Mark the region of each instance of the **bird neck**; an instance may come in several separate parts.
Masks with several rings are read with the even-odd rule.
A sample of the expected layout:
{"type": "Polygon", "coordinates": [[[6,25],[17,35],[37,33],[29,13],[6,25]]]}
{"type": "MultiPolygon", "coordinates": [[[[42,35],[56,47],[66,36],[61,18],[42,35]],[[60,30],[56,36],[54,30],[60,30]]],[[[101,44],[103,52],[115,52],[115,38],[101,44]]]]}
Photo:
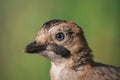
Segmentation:
{"type": "Polygon", "coordinates": [[[76,55],[76,59],[73,58],[74,62],[73,66],[71,67],[76,70],[81,69],[85,66],[88,65],[92,65],[94,63],[93,56],[91,53],[84,52],[80,52],[80,53],[76,55]]]}

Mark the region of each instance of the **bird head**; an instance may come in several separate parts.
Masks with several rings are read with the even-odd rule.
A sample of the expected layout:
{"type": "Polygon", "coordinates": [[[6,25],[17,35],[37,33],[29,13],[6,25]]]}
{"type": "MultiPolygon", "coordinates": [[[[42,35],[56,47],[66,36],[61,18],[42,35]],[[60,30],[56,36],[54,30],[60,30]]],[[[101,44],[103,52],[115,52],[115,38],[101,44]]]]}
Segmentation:
{"type": "Polygon", "coordinates": [[[30,53],[34,53],[42,55],[49,59],[51,61],[55,63],[64,63],[65,61],[80,62],[84,63],[92,60],[92,57],[88,57],[91,56],[91,49],[90,49],[84,36],[84,34],[82,28],[73,22],[72,21],[58,20],[51,20],[43,24],[43,26],[42,26],[37,34],[37,35],[34,41],[28,44],[25,48],[25,52],[30,53]]]}

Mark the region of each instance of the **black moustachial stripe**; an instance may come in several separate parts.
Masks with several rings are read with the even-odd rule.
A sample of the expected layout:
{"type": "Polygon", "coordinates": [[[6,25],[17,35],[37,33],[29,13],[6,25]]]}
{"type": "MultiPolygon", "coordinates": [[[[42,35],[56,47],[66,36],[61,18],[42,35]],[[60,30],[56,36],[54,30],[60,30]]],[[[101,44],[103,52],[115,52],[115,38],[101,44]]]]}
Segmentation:
{"type": "Polygon", "coordinates": [[[57,45],[53,50],[56,54],[60,55],[65,58],[69,58],[71,55],[70,51],[64,47],[60,46],[57,45]]]}
{"type": "Polygon", "coordinates": [[[51,20],[43,24],[43,26],[45,29],[49,29],[50,28],[63,22],[68,22],[64,20],[60,20],[54,19],[55,20],[51,20]]]}

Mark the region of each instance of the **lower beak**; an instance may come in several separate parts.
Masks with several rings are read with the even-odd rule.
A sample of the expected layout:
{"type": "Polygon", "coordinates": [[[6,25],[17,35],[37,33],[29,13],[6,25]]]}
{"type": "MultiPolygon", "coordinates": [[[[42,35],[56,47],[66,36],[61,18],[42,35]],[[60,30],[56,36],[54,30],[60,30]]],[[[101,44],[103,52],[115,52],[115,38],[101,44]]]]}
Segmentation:
{"type": "Polygon", "coordinates": [[[28,53],[37,53],[43,51],[47,50],[46,49],[47,45],[37,45],[36,41],[34,41],[30,43],[26,46],[24,51],[28,53]]]}

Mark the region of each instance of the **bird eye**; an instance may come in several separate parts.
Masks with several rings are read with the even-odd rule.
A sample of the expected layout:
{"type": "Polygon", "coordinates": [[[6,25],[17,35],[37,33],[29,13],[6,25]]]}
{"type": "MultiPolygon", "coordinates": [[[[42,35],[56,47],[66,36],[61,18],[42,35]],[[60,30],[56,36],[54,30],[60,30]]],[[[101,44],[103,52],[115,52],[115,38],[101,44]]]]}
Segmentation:
{"type": "Polygon", "coordinates": [[[56,34],[56,38],[58,41],[62,41],[64,38],[64,33],[61,32],[56,34]]]}

